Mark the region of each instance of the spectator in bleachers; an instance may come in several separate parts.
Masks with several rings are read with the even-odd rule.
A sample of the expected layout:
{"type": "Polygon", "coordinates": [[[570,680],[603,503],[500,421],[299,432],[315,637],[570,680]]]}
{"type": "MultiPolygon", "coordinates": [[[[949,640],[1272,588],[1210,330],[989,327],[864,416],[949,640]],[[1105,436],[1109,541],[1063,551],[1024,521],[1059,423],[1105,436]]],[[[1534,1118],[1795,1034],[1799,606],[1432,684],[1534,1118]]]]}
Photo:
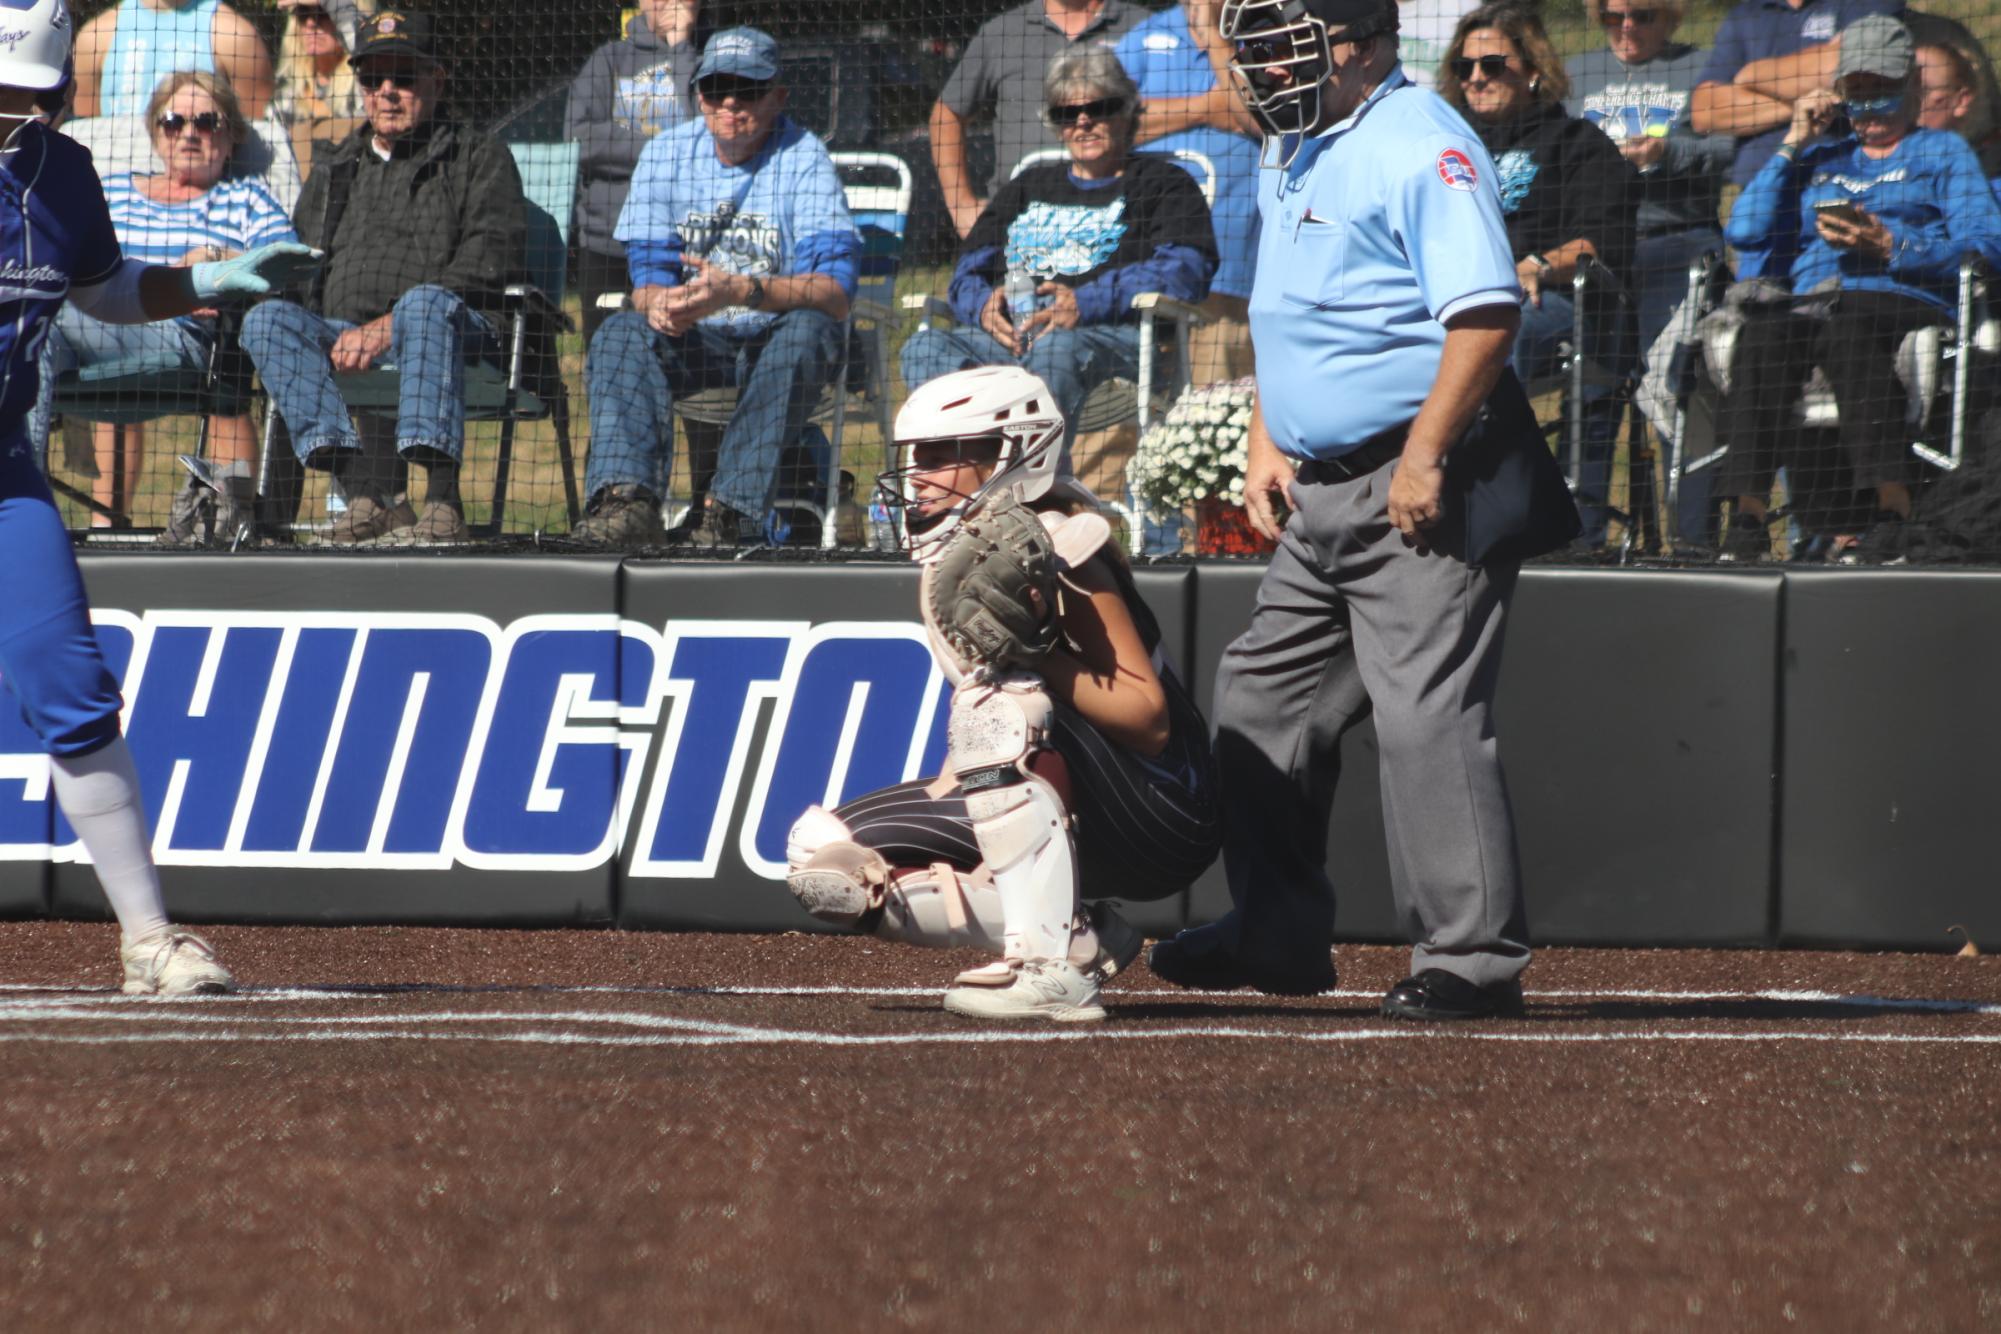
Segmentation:
{"type": "Polygon", "coordinates": [[[1918,44],[1915,49],[1920,101],[1917,122],[1921,128],[1956,132],[1974,149],[1984,174],[2001,190],[2001,129],[1996,126],[1993,98],[1983,91],[1979,66],[1967,52],[1954,44],[1918,44]]]}
{"type": "Polygon", "coordinates": [[[1672,38],[1685,13],[1685,0],[1586,0],[1586,12],[1605,34],[1606,46],[1567,61],[1569,111],[1602,129],[1638,173],[1636,240],[1631,268],[1642,348],[1654,341],[1685,294],[1687,265],[1706,251],[1721,251],[1719,212],[1721,188],[1737,147],[1731,137],[1697,135],[1690,126],[1689,101],[1706,53],[1672,38]]]}
{"type": "Polygon", "coordinates": [[[1218,261],[1209,212],[1199,187],[1186,170],[1158,156],[1131,154],[1139,91],[1115,55],[1089,47],[1053,59],[1044,80],[1046,115],[1063,139],[1069,160],[1035,165],[1002,185],[961,247],[948,293],[959,326],[918,331],[905,342],[900,359],[903,376],[910,389],[945,373],[982,365],[1018,363],[1044,379],[1067,421],[1062,471],[1068,474],[1077,414],[1092,387],[1110,378],[1137,376],[1139,327],[1130,299],[1149,290],[1195,304],[1204,300],[1218,261]],[[1026,273],[1035,285],[1036,309],[1018,324],[1011,317],[1005,289],[1009,272],[1026,273]]]}
{"type": "Polygon", "coordinates": [[[1228,69],[1232,52],[1217,28],[1221,0],[1185,0],[1134,27],[1119,43],[1115,53],[1136,84],[1141,102],[1134,143],[1153,153],[1193,152],[1206,159],[1213,173],[1212,230],[1220,259],[1202,309],[1207,319],[1192,332],[1190,353],[1193,382],[1199,385],[1251,376],[1255,372],[1247,310],[1260,226],[1256,194],[1262,130],[1234,91],[1228,69]]]}
{"type": "MultiPolygon", "coordinates": [[[[233,149],[248,136],[242,111],[227,81],[207,72],[184,71],[164,79],[146,109],[156,151],[164,166],[159,172],[114,174],[103,182],[110,215],[124,255],[140,262],[178,267],[227,259],[269,242],[297,240],[289,217],[264,186],[252,178],[225,178],[233,149]]],[[[37,450],[45,450],[55,378],[61,373],[115,360],[156,367],[178,364],[190,369],[206,368],[217,333],[213,312],[146,324],[106,324],[67,304],[53,323],[41,353],[40,395],[29,425],[37,450]]],[[[254,498],[255,436],[247,415],[211,419],[211,452],[218,473],[226,480],[223,501],[227,514],[216,530],[232,532],[254,498]]],[[[142,426],[126,427],[123,478],[114,476],[113,426],[98,422],[93,426],[97,476],[92,490],[99,501],[136,495],[145,452],[142,426]]],[[[179,544],[192,534],[169,531],[167,541],[179,544]]]]}
{"type": "Polygon", "coordinates": [[[1789,271],[1795,305],[1747,322],[1735,351],[1731,390],[1724,398],[1719,434],[1730,447],[1717,487],[1737,497],[1738,509],[1723,543],[1726,558],[1755,560],[1766,551],[1766,502],[1776,468],[1794,458],[1798,436],[1791,426],[1801,388],[1816,364],[1826,372],[1840,412],[1839,439],[1856,488],[1874,493],[1878,514],[1858,553],[1866,561],[1896,559],[1912,509],[1914,469],[1905,417],[1907,396],[1893,366],[1905,334],[1951,316],[1961,255],[1971,248],[2001,258],[2001,210],[1970,148],[1955,134],[1917,127],[1919,94],[1911,34],[1895,19],[1871,15],[1844,30],[1834,88],[1799,98],[1784,139],[1736,203],[1725,232],[1732,245],[1773,246],[1789,241],[1796,256],[1789,271]],[[1844,114],[1851,130],[1830,132],[1844,114]]]}
{"type": "MultiPolygon", "coordinates": [[[[1673,37],[1685,14],[1685,0],[1586,0],[1587,15],[1604,33],[1606,46],[1570,59],[1565,67],[1572,86],[1566,103],[1571,113],[1600,126],[1638,173],[1636,239],[1630,277],[1636,304],[1637,346],[1643,355],[1652,348],[1687,295],[1689,265],[1705,253],[1722,254],[1719,212],[1721,190],[1737,146],[1731,137],[1697,135],[1690,126],[1689,101],[1707,54],[1673,37]]],[[[1713,542],[1710,497],[1711,469],[1685,475],[1679,490],[1678,535],[1696,541],[1713,542]]],[[[1669,467],[1681,442],[1668,439],[1669,467]]]]}
{"type": "Polygon", "coordinates": [[[584,338],[587,346],[611,311],[598,306],[599,297],[630,290],[625,250],[614,234],[641,153],[656,134],[697,114],[692,82],[699,53],[694,41],[700,0],[643,0],[624,38],[599,46],[571,85],[566,110],[566,134],[580,145],[582,192],[577,211],[577,287],[582,303],[584,338]]]}
{"type": "Polygon", "coordinates": [[[278,0],[278,7],[285,15],[272,106],[276,119],[287,127],[301,174],[309,174],[315,140],[337,141],[352,133],[365,117],[362,92],[354,77],[348,54],[363,19],[375,8],[371,2],[365,12],[351,0],[278,0]]]}
{"type": "Polygon", "coordinates": [[[630,264],[633,308],[607,319],[589,346],[586,371],[592,428],[587,484],[590,514],[575,532],[580,540],[617,547],[664,542],[661,508],[673,459],[674,399],[713,387],[735,387],[739,404],[723,434],[705,511],[681,531],[697,546],[723,549],[765,544],[783,451],[801,440],[812,406],[841,369],[844,326],[858,278],[860,244],[831,155],[817,137],[784,115],[779,44],[759,29],[738,27],[716,34],[706,46],[694,79],[701,116],[658,134],[642,153],[615,234],[630,264]]]}
{"type": "Polygon", "coordinates": [[[1028,153],[1059,142],[1044,113],[1043,79],[1053,59],[1076,48],[1109,48],[1149,13],[1129,0],[1029,0],[985,23],[972,39],[933,107],[929,125],[930,149],[948,211],[959,237],[967,237],[990,199],[1028,153]],[[983,182],[974,180],[966,151],[968,122],[990,110],[993,116],[996,154],[990,178],[983,182]]]}
{"type": "Polygon", "coordinates": [[[125,0],[81,26],[74,46],[76,116],[141,116],[154,89],[170,74],[191,69],[223,75],[234,89],[247,121],[261,117],[274,91],[271,60],[261,37],[248,19],[220,0],[125,0]]]}
{"type": "Polygon", "coordinates": [[[466,357],[498,355],[497,317],[506,285],[519,280],[524,266],[525,204],[515,161],[504,145],[449,118],[441,102],[450,74],[440,60],[426,15],[385,10],[363,26],[352,61],[368,121],[342,142],[308,179],[294,216],[301,239],[329,253],[305,305],[274,299],[255,306],[244,322],[243,340],[305,466],[334,472],[348,505],[327,536],[333,542],[452,543],[468,538],[458,487],[464,440],[463,374],[466,357]],[[334,377],[384,364],[400,373],[396,450],[427,469],[428,490],[421,514],[391,500],[390,461],[363,449],[334,377]]]}
{"type": "Polygon", "coordinates": [[[1724,19],[1691,100],[1691,124],[1698,133],[1733,136],[1738,143],[1729,178],[1738,185],[1746,184],[1773,152],[1788,128],[1797,99],[1832,85],[1841,32],[1862,16],[1895,14],[1903,7],[1902,0],[1741,0],[1724,19]]]}
{"type": "MultiPolygon", "coordinates": [[[[1526,300],[1514,351],[1514,368],[1528,382],[1558,371],[1575,325],[1571,283],[1581,264],[1594,260],[1613,276],[1591,288],[1585,323],[1588,359],[1607,368],[1620,368],[1633,357],[1631,309],[1619,300],[1618,286],[1630,273],[1634,231],[1634,171],[1609,139],[1588,121],[1566,114],[1567,77],[1539,19],[1531,12],[1509,4],[1484,5],[1461,20],[1440,76],[1437,91],[1467,115],[1496,163],[1504,218],[1526,300]]],[[[1585,436],[1579,491],[1583,546],[1594,546],[1603,541],[1612,452],[1620,421],[1620,403],[1607,386],[1592,384],[1585,390],[1585,436]]]]}

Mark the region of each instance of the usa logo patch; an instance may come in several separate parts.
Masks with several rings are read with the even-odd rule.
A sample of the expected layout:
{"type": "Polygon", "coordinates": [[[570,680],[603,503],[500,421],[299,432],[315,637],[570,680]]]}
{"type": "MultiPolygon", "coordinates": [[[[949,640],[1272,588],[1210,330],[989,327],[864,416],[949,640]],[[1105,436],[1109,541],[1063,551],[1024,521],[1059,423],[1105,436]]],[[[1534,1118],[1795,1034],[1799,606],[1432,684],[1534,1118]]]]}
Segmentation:
{"type": "Polygon", "coordinates": [[[1475,190],[1478,179],[1477,171],[1470,157],[1462,151],[1455,148],[1448,148],[1440,153],[1436,162],[1436,172],[1447,187],[1470,192],[1475,190]]]}

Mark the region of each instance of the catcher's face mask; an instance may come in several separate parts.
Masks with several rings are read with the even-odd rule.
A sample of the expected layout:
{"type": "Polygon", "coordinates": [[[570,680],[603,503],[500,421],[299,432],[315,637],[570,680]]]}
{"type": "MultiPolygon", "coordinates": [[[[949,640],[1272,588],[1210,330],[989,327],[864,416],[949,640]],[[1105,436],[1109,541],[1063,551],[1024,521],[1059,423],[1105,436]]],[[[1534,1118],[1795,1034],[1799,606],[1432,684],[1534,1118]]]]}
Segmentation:
{"type": "Polygon", "coordinates": [[[902,511],[905,546],[921,559],[937,547],[984,494],[1005,453],[1006,443],[998,434],[980,437],[921,440],[908,444],[903,451],[904,466],[878,474],[876,499],[887,507],[902,511]]]}
{"type": "Polygon", "coordinates": [[[1279,140],[1277,168],[1287,167],[1303,145],[1304,136],[1320,128],[1330,91],[1327,83],[1336,69],[1332,49],[1336,44],[1357,43],[1396,28],[1395,3],[1360,14],[1342,12],[1372,7],[1345,4],[1332,7],[1342,18],[1333,24],[1316,11],[1314,0],[1226,0],[1220,17],[1219,30],[1232,47],[1231,74],[1244,101],[1264,130],[1268,142],[1279,140]]]}

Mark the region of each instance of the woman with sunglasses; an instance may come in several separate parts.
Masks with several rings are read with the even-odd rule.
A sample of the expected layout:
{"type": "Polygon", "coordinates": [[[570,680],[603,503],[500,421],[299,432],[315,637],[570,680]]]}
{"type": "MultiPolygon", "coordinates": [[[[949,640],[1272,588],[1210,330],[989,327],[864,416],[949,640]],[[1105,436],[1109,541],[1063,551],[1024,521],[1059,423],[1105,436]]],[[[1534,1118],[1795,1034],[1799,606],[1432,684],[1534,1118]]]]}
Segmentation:
{"type": "Polygon", "coordinates": [[[365,115],[361,92],[348,61],[350,42],[362,19],[373,12],[374,4],[360,5],[354,0],[278,0],[278,7],[288,15],[280,41],[272,112],[290,131],[294,153],[302,175],[309,173],[314,141],[342,139],[359,125],[365,115]]]}
{"type": "MultiPolygon", "coordinates": [[[[212,73],[185,70],[164,79],[149,101],[147,118],[161,171],[117,173],[104,180],[104,196],[123,252],[144,262],[176,266],[223,260],[270,242],[298,239],[284,209],[257,179],[246,177],[225,179],[233,150],[248,137],[248,127],[230,84],[212,73]]],[[[58,374],[111,361],[200,370],[208,365],[216,334],[213,309],[155,324],[110,324],[66,306],[53,324],[41,351],[41,388],[31,428],[38,450],[45,450],[52,390],[58,374]]],[[[211,458],[225,486],[216,532],[234,534],[249,517],[254,500],[255,433],[248,415],[237,414],[210,419],[211,458]]],[[[137,495],[144,462],[144,429],[136,424],[126,426],[122,476],[118,476],[114,426],[95,422],[95,498],[108,505],[137,495]]],[[[192,528],[171,523],[161,542],[179,546],[194,540],[192,528]]]]}
{"type": "MultiPolygon", "coordinates": [[[[1719,214],[1721,189],[1736,149],[1733,137],[1697,135],[1689,124],[1691,97],[1709,53],[1673,38],[1685,14],[1685,0],[1586,0],[1587,15],[1604,31],[1605,46],[1571,58],[1565,65],[1571,88],[1565,104],[1572,115],[1597,125],[1638,173],[1636,240],[1629,277],[1637,307],[1638,348],[1650,350],[1686,296],[1688,265],[1705,253],[1722,254],[1719,214]]],[[[1678,534],[1698,542],[1713,544],[1709,494],[1711,469],[1682,479],[1678,534]]]]}
{"type": "Polygon", "coordinates": [[[1738,343],[1717,433],[1729,447],[1717,486],[1738,502],[1722,548],[1725,559],[1756,560],[1768,552],[1767,501],[1777,467],[1792,466],[1791,490],[1873,492],[1875,518],[1852,558],[1869,564],[1900,558],[1918,476],[1906,419],[1907,392],[1895,374],[1896,353],[1908,332],[1952,319],[1959,262],[1970,249],[2001,261],[2001,211],[1972,151],[1956,134],[1917,126],[1920,101],[1911,33],[1895,19],[1869,15],[1843,30],[1835,87],[1801,96],[1780,147],[1738,198],[1724,233],[1732,245],[1789,252],[1793,307],[1747,322],[1738,343]],[[1804,460],[1794,420],[1800,390],[1814,366],[1824,369],[1839,408],[1839,442],[1850,476],[1830,478],[1841,462],[1804,460]]]}
{"type": "Polygon", "coordinates": [[[1061,470],[1067,474],[1077,412],[1092,388],[1106,379],[1137,376],[1139,327],[1130,306],[1133,295],[1153,290],[1191,304],[1203,302],[1219,259],[1208,208],[1194,177],[1167,158],[1132,154],[1138,103],[1137,87],[1111,50],[1091,47],[1058,55],[1043,80],[1047,116],[1062,138],[1069,161],[1030,166],[995,192],[961,247],[948,293],[959,327],[922,329],[904,344],[900,366],[911,389],[949,372],[984,365],[1022,364],[1048,384],[1067,423],[1061,470]],[[1025,274],[1034,285],[1034,310],[1011,311],[1006,291],[1008,276],[1025,274]]]}
{"type": "MultiPolygon", "coordinates": [[[[1539,19],[1530,11],[1508,5],[1486,5],[1461,20],[1438,84],[1439,93],[1466,115],[1496,163],[1504,217],[1526,302],[1514,349],[1514,369],[1527,382],[1557,372],[1573,335],[1572,281],[1580,266],[1595,261],[1614,276],[1591,286],[1585,321],[1586,355],[1598,365],[1617,370],[1634,357],[1632,314],[1617,288],[1630,270],[1633,242],[1633,169],[1597,127],[1564,111],[1568,79],[1539,19]]],[[[1585,440],[1578,500],[1585,527],[1579,545],[1593,549],[1604,542],[1612,454],[1621,410],[1609,387],[1590,385],[1585,390],[1585,440]]]]}

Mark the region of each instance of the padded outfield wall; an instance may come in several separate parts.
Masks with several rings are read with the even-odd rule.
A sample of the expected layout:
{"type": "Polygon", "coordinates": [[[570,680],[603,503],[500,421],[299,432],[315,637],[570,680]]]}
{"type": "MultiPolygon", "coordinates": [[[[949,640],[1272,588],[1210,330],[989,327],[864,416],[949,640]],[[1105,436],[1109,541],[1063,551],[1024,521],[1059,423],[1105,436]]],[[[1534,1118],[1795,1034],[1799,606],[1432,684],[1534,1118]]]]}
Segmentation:
{"type": "MultiPolygon", "coordinates": [[[[127,714],[172,911],[190,921],[617,925],[673,929],[811,929],[780,880],[786,829],[801,807],[937,770],[946,693],[913,618],[915,572],[904,563],[778,564],[491,557],[92,556],[83,558],[107,655],[125,683],[127,714]]],[[[1498,705],[1537,939],[1560,944],[1942,947],[1949,923],[2001,940],[1997,756],[2001,758],[2001,573],[1606,571],[1536,567],[1521,582],[1498,705]]],[[[49,798],[45,764],[16,715],[0,715],[0,913],[103,917],[102,896],[49,798]]],[[[1394,939],[1370,728],[1349,735],[1329,853],[1344,939],[1394,939]]],[[[1203,699],[1221,646],[1246,622],[1260,566],[1177,563],[1142,569],[1139,581],[1203,699]]],[[[1155,933],[1212,916],[1228,904],[1219,866],[1182,899],[1137,906],[1132,915],[1155,933]]]]}

